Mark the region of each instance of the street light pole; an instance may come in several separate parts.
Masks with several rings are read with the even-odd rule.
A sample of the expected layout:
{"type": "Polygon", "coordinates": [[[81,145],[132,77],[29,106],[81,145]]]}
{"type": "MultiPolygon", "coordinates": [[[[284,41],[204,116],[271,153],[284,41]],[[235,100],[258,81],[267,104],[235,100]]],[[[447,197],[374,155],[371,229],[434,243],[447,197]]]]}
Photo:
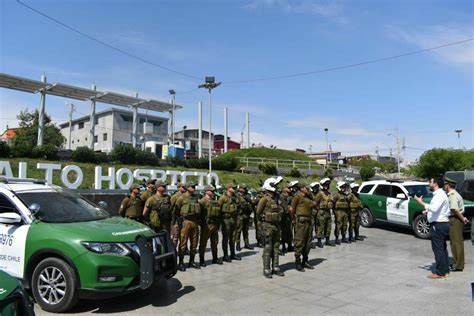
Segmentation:
{"type": "Polygon", "coordinates": [[[206,76],[205,79],[205,83],[198,86],[198,88],[204,88],[208,90],[209,96],[209,149],[209,153],[208,151],[209,157],[208,156],[209,162],[209,172],[208,176],[210,180],[210,178],[212,170],[212,141],[211,137],[212,129],[212,117],[211,113],[212,105],[212,90],[221,84],[220,82],[216,83],[215,81],[215,77],[210,76],[206,76]]]}
{"type": "Polygon", "coordinates": [[[386,135],[392,136],[396,138],[397,150],[397,173],[399,177],[400,175],[400,150],[399,133],[399,129],[397,128],[395,129],[396,133],[395,135],[394,135],[390,133],[386,135]]]}
{"type": "Polygon", "coordinates": [[[172,144],[174,147],[175,141],[175,98],[176,92],[172,89],[170,90],[169,91],[170,95],[172,95],[172,116],[171,114],[172,120],[172,126],[171,130],[172,136],[172,144]]]}
{"type": "Polygon", "coordinates": [[[329,151],[328,136],[328,128],[324,128],[324,129],[326,136],[326,167],[328,164],[329,156],[328,158],[329,151]]]}
{"type": "Polygon", "coordinates": [[[460,150],[461,148],[460,134],[462,133],[462,130],[460,129],[456,130],[455,129],[455,133],[457,133],[458,139],[458,146],[460,150]]]}

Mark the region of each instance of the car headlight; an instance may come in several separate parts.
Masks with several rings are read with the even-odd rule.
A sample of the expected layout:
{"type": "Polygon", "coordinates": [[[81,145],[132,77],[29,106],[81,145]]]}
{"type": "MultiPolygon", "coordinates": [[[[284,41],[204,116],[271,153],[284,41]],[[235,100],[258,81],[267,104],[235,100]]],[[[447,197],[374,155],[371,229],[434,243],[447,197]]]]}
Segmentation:
{"type": "Polygon", "coordinates": [[[130,250],[127,249],[123,244],[119,243],[112,243],[92,242],[82,242],[82,245],[87,249],[93,252],[101,254],[113,254],[122,256],[126,256],[130,254],[130,250]]]}

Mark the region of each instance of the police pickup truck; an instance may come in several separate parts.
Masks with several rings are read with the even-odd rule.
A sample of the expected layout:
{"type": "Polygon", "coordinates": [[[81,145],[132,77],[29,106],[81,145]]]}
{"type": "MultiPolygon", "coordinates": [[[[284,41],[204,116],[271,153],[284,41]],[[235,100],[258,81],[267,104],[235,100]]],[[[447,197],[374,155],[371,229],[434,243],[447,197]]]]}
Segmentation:
{"type": "Polygon", "coordinates": [[[177,270],[175,249],[167,232],[156,233],[143,224],[119,217],[112,217],[100,207],[72,192],[57,186],[47,184],[42,180],[0,178],[0,269],[21,280],[26,289],[30,290],[37,304],[44,310],[52,312],[63,312],[73,307],[81,297],[95,299],[120,295],[148,288],[159,278],[169,278],[175,275],[177,270]]]}
{"type": "MultiPolygon", "coordinates": [[[[430,238],[430,227],[425,216],[422,214],[423,208],[415,201],[414,196],[423,196],[424,201],[428,204],[432,197],[428,182],[412,181],[397,181],[375,180],[362,183],[359,189],[360,197],[363,207],[360,213],[361,225],[365,227],[371,227],[377,221],[409,227],[411,227],[417,237],[424,239],[430,238]]],[[[465,215],[470,221],[474,212],[474,202],[464,200],[465,208],[465,215]]],[[[471,225],[466,225],[464,229],[468,230],[471,225]]]]}

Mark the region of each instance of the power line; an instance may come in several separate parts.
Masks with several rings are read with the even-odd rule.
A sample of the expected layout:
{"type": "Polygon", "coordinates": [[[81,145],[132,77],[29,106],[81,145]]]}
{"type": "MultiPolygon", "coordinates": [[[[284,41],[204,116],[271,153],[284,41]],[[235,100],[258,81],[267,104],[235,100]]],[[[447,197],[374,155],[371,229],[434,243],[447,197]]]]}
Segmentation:
{"type": "Polygon", "coordinates": [[[289,78],[312,75],[315,74],[356,67],[381,62],[418,54],[444,48],[469,42],[474,40],[473,38],[466,39],[441,45],[423,49],[400,54],[371,60],[361,62],[357,63],[339,66],[321,69],[312,71],[297,73],[276,76],[270,77],[265,77],[245,80],[225,81],[221,82],[224,84],[232,84],[249,83],[254,82],[275,80],[289,78]]]}
{"type": "Polygon", "coordinates": [[[189,78],[194,79],[201,81],[203,79],[193,75],[187,74],[159,64],[153,62],[138,56],[108,43],[92,36],[59,20],[49,15],[26,4],[19,0],[17,0],[17,3],[42,16],[76,33],[93,41],[127,56],[135,59],[155,67],[189,78]]]}

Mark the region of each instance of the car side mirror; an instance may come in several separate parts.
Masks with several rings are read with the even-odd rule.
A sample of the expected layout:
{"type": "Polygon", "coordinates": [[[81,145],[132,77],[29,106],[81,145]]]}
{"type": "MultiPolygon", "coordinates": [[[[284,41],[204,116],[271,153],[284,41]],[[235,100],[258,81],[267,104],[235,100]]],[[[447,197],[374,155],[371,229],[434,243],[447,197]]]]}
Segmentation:
{"type": "Polygon", "coordinates": [[[406,199],[407,198],[405,194],[403,193],[398,193],[396,196],[397,199],[406,199]]]}
{"type": "Polygon", "coordinates": [[[97,203],[99,207],[105,210],[106,210],[108,206],[107,202],[103,201],[100,201],[97,203]]]}
{"type": "Polygon", "coordinates": [[[28,208],[32,214],[33,214],[37,213],[40,209],[40,205],[37,203],[32,203],[28,208]]]}
{"type": "Polygon", "coordinates": [[[8,212],[4,213],[1,213],[0,216],[0,223],[5,224],[17,224],[21,223],[22,220],[19,214],[12,212],[8,212]]]}

